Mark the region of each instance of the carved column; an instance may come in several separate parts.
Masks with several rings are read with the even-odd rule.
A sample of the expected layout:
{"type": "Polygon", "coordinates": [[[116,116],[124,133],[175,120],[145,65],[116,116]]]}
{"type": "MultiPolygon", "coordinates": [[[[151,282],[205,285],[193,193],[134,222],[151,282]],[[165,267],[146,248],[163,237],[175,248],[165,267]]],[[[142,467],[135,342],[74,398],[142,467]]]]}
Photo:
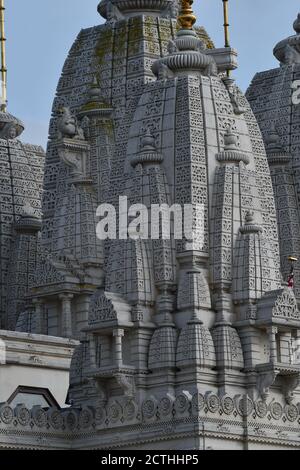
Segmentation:
{"type": "Polygon", "coordinates": [[[276,327],[272,327],[268,329],[268,332],[270,344],[270,362],[273,364],[277,362],[277,351],[276,334],[278,333],[278,329],[276,327]]]}
{"type": "Polygon", "coordinates": [[[292,336],[291,332],[285,332],[280,334],[280,361],[281,363],[290,364],[293,362],[292,341],[292,336]]]}
{"type": "Polygon", "coordinates": [[[113,331],[113,335],[115,339],[115,358],[116,366],[120,368],[123,364],[122,342],[122,338],[123,338],[125,333],[123,329],[117,329],[113,331]]]}
{"type": "Polygon", "coordinates": [[[72,306],[71,302],[75,295],[71,294],[63,294],[59,296],[59,297],[62,302],[61,316],[62,326],[62,336],[66,338],[70,338],[73,336],[72,321],[72,306]]]}
{"type": "Polygon", "coordinates": [[[34,299],[33,302],[34,307],[35,305],[36,326],[36,334],[45,334],[49,333],[45,330],[47,330],[46,325],[44,307],[44,300],[42,299],[34,299]]]}

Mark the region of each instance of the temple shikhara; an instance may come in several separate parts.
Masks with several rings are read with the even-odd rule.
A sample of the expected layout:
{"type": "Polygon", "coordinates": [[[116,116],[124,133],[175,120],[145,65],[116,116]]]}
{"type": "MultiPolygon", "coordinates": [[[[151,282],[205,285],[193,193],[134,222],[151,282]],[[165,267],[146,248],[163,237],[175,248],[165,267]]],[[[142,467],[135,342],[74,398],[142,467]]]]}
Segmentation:
{"type": "MultiPolygon", "coordinates": [[[[245,96],[234,81],[238,52],[229,44],[227,0],[224,1],[226,47],[218,48],[204,28],[197,26],[191,0],[102,0],[98,6],[102,24],[80,32],[66,59],[53,104],[47,151],[19,140],[25,124],[8,113],[5,101],[0,114],[0,449],[162,449],[177,450],[234,449],[300,449],[300,262],[300,189],[300,15],[294,23],[295,33],[277,44],[274,51],[279,67],[256,75],[245,96]],[[202,235],[189,242],[184,239],[123,238],[102,240],[97,236],[97,209],[102,203],[119,208],[119,198],[126,196],[130,205],[187,205],[203,207],[202,235]]],[[[5,54],[2,43],[2,80],[6,78],[5,54]]],[[[4,1],[0,3],[4,39],[4,1]]],[[[196,212],[192,212],[192,225],[197,226],[196,212]]]]}

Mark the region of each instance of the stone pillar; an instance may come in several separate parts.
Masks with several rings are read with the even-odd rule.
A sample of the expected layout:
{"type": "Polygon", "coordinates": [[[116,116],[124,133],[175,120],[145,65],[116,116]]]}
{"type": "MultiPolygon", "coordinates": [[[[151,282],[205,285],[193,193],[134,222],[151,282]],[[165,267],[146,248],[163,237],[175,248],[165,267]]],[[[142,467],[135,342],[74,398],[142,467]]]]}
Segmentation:
{"type": "Polygon", "coordinates": [[[72,306],[71,302],[74,297],[73,294],[63,294],[59,296],[59,297],[62,302],[61,316],[62,316],[61,320],[62,330],[62,336],[66,338],[70,338],[73,336],[72,321],[72,306]]]}
{"type": "Polygon", "coordinates": [[[122,337],[123,338],[125,333],[123,329],[117,329],[113,331],[113,335],[115,339],[115,358],[116,366],[118,367],[122,367],[123,363],[122,341],[122,337]]]}
{"type": "Polygon", "coordinates": [[[291,364],[293,361],[292,340],[292,337],[291,332],[285,332],[280,335],[280,362],[286,364],[291,364]]]}
{"type": "Polygon", "coordinates": [[[273,364],[277,362],[277,351],[276,334],[278,333],[278,329],[276,327],[272,327],[268,329],[268,332],[270,344],[270,362],[273,364]]]}
{"type": "Polygon", "coordinates": [[[36,326],[36,334],[45,334],[49,333],[47,331],[45,319],[44,304],[44,300],[42,299],[34,299],[33,301],[33,305],[35,306],[36,326]]]}
{"type": "Polygon", "coordinates": [[[300,332],[298,329],[294,340],[293,349],[293,361],[292,359],[293,364],[300,364],[300,332]]]}

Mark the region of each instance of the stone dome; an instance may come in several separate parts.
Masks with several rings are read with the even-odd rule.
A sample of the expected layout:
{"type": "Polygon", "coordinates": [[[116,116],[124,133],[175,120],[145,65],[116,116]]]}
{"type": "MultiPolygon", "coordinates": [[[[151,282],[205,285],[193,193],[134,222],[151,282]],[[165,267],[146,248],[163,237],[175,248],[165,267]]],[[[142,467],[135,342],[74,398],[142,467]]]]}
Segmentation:
{"type": "Polygon", "coordinates": [[[178,368],[181,368],[191,366],[197,366],[201,368],[214,368],[216,365],[216,360],[215,349],[211,334],[208,328],[203,325],[201,321],[193,318],[181,331],[178,342],[176,357],[176,364],[178,368]]]}
{"type": "Polygon", "coordinates": [[[149,351],[149,368],[152,372],[157,369],[168,368],[175,368],[176,362],[176,348],[178,335],[175,326],[173,325],[164,324],[158,329],[154,333],[151,340],[149,351]]]}
{"type": "Polygon", "coordinates": [[[214,343],[216,351],[216,360],[218,369],[227,369],[232,370],[232,369],[241,371],[244,367],[243,351],[240,338],[237,331],[229,325],[225,324],[223,325],[221,324],[216,326],[212,331],[212,336],[214,343]]]}

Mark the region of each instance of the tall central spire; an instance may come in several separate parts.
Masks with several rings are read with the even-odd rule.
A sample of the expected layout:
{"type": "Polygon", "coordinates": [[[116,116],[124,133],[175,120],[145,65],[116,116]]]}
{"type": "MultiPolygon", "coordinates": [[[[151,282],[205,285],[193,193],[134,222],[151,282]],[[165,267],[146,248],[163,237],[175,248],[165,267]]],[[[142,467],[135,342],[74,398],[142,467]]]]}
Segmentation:
{"type": "Polygon", "coordinates": [[[196,16],[195,16],[192,8],[193,0],[181,0],[181,8],[180,13],[178,19],[179,24],[181,25],[182,29],[192,29],[194,25],[196,22],[196,16]]]}
{"type": "Polygon", "coordinates": [[[1,72],[2,92],[2,96],[1,111],[6,113],[7,105],[7,79],[6,56],[6,49],[5,45],[6,41],[5,34],[5,11],[4,0],[0,0],[0,29],[1,57],[1,72]]]}

